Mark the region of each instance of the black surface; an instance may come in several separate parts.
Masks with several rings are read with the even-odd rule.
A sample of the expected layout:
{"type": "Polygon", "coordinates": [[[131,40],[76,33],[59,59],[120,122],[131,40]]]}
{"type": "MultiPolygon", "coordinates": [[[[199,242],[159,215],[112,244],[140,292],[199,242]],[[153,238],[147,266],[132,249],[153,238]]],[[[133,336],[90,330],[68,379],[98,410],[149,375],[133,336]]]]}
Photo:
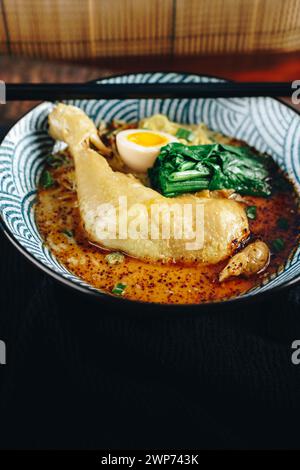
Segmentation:
{"type": "Polygon", "coordinates": [[[29,263],[0,233],[0,280],[1,286],[0,309],[0,338],[7,343],[7,365],[0,367],[0,448],[174,448],[299,448],[298,425],[300,405],[300,367],[291,363],[291,342],[300,338],[300,286],[283,292],[274,299],[247,308],[242,306],[235,310],[204,313],[200,315],[173,315],[162,311],[158,316],[146,315],[142,306],[134,313],[97,302],[61,286],[29,263]]]}

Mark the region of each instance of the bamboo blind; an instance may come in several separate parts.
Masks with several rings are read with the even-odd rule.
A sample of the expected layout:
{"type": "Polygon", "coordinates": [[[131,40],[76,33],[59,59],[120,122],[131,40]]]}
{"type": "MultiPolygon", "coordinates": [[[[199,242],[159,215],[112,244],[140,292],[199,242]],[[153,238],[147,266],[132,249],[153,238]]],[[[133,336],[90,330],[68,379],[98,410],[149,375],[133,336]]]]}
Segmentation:
{"type": "Polygon", "coordinates": [[[3,7],[0,1],[0,53],[7,52],[6,37],[5,26],[3,12],[3,7]]]}
{"type": "Polygon", "coordinates": [[[6,53],[39,57],[73,59],[90,59],[98,57],[153,55],[183,55],[213,53],[245,53],[257,51],[291,51],[300,50],[300,0],[294,0],[0,0],[0,53],[6,53]]]}

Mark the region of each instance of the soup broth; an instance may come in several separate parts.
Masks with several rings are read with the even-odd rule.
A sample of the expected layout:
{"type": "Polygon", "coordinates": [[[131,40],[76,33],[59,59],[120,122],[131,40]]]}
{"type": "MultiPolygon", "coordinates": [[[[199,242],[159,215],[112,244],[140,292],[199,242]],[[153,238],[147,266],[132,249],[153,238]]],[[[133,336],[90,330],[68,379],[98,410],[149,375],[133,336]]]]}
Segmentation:
{"type": "Polygon", "coordinates": [[[74,169],[72,160],[69,155],[67,164],[57,168],[51,164],[46,167],[49,174],[56,182],[55,186],[47,189],[39,187],[35,211],[38,227],[47,245],[62,264],[71,272],[93,286],[110,293],[119,282],[126,286],[124,296],[129,299],[147,302],[154,302],[178,304],[188,304],[218,301],[238,296],[260,284],[279,269],[287,259],[298,242],[299,230],[298,196],[290,183],[282,190],[268,198],[244,196],[243,200],[249,206],[256,206],[256,218],[249,221],[251,235],[253,239],[261,239],[267,243],[271,250],[270,264],[262,273],[249,277],[235,277],[221,283],[217,279],[222,268],[227,264],[228,260],[214,265],[169,263],[165,264],[161,262],[150,263],[124,255],[123,263],[111,265],[107,261],[108,251],[90,243],[86,236],[81,221],[74,183],[74,169]],[[276,240],[284,241],[280,246],[276,245],[276,240]]]}

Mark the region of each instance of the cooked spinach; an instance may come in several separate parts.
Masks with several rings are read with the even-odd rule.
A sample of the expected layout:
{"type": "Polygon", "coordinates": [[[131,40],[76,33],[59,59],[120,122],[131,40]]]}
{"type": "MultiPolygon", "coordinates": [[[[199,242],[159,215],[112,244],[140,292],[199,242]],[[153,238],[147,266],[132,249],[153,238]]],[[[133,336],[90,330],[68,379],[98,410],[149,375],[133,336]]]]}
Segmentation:
{"type": "Polygon", "coordinates": [[[171,143],[163,147],[154,165],[149,171],[149,176],[153,187],[161,192],[164,196],[172,197],[182,193],[199,191],[205,189],[213,190],[224,189],[232,189],[241,194],[267,197],[271,195],[271,187],[269,173],[269,159],[262,155],[255,155],[250,148],[243,146],[239,147],[216,143],[203,145],[190,146],[179,143],[171,143]]]}

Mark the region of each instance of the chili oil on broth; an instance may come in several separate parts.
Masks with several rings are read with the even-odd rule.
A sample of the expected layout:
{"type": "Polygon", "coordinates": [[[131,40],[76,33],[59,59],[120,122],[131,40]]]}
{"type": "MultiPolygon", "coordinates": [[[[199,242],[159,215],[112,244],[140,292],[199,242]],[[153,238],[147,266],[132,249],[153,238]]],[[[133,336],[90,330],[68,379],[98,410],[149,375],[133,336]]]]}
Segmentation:
{"type": "Polygon", "coordinates": [[[197,263],[189,265],[176,264],[152,263],[136,259],[125,255],[123,263],[111,265],[104,259],[109,252],[91,244],[85,234],[80,217],[76,193],[73,186],[74,171],[71,160],[68,164],[58,168],[46,167],[56,182],[54,186],[47,189],[39,188],[35,213],[38,227],[47,245],[61,263],[71,272],[97,288],[111,293],[116,284],[121,283],[126,285],[124,297],[138,301],[183,304],[218,301],[238,296],[260,284],[264,278],[275,272],[284,263],[295,246],[299,235],[299,221],[296,195],[291,186],[288,191],[277,193],[270,198],[252,197],[248,196],[244,198],[247,204],[257,206],[257,215],[255,220],[249,220],[252,239],[259,238],[266,242],[271,249],[273,241],[279,238],[284,239],[286,245],[280,252],[272,254],[269,266],[263,273],[248,278],[242,277],[232,278],[222,283],[218,282],[218,274],[229,260],[213,265],[204,265],[197,263]],[[283,216],[289,228],[280,228],[278,222],[283,216]]]}

